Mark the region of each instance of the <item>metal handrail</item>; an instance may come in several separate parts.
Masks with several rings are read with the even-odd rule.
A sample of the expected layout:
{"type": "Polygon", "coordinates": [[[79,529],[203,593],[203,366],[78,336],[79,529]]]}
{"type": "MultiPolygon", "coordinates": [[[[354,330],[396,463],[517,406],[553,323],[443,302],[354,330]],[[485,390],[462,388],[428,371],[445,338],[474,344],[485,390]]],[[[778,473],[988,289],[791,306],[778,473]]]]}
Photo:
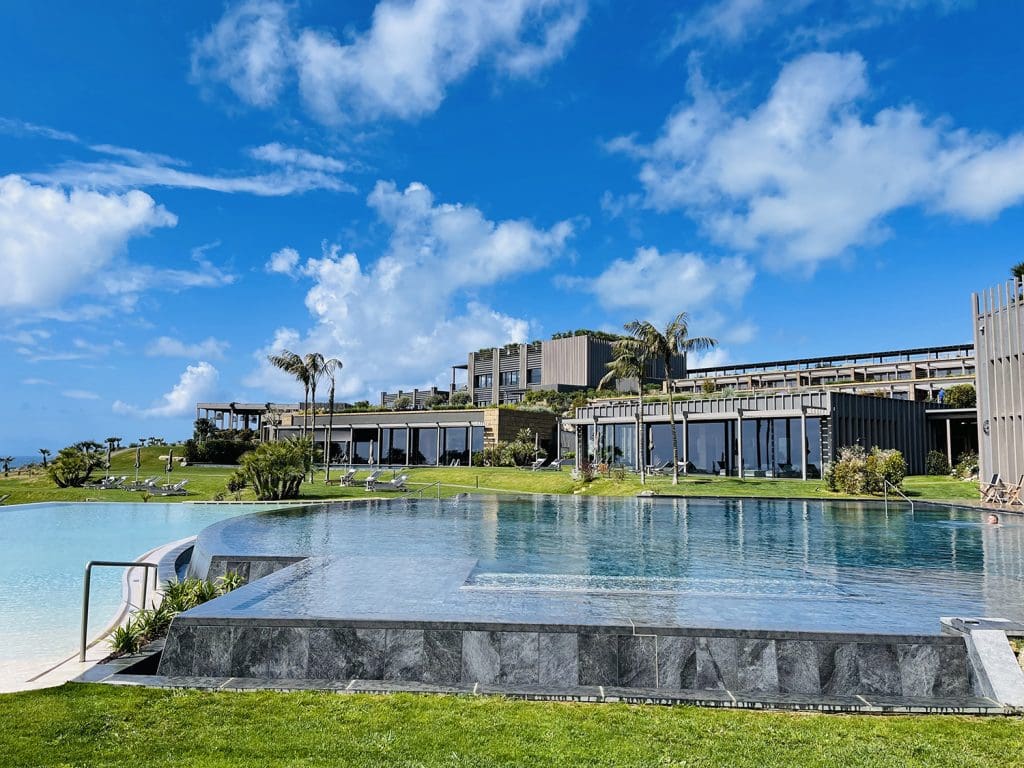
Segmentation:
{"type": "MultiPolygon", "coordinates": [[[[85,567],[83,593],[81,635],[79,661],[84,662],[86,658],[90,592],[91,588],[91,571],[94,566],[125,567],[139,567],[143,568],[142,606],[145,606],[146,596],[148,590],[149,568],[153,569],[156,575],[158,571],[158,564],[154,563],[133,561],[111,561],[96,560],[88,562],[85,567]]],[[[156,578],[154,578],[154,590],[156,586],[156,578]]]]}
{"type": "Polygon", "coordinates": [[[884,509],[888,513],[888,488],[890,487],[910,505],[911,512],[914,513],[914,502],[908,497],[899,488],[883,478],[884,509]]]}
{"type": "Polygon", "coordinates": [[[408,498],[417,494],[422,494],[428,489],[436,487],[437,492],[436,497],[439,501],[441,498],[441,493],[442,481],[436,481],[420,488],[407,491],[399,498],[408,498]]]}

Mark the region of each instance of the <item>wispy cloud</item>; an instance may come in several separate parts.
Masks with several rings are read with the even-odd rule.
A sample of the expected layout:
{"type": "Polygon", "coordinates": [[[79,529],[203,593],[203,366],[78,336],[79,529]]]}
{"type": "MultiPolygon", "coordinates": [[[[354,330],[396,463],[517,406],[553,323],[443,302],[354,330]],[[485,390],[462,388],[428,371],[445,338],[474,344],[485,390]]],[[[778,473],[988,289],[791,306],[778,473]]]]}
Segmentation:
{"type": "Polygon", "coordinates": [[[216,386],[219,376],[218,370],[208,362],[203,361],[193,365],[188,366],[172,389],[160,397],[152,406],[146,407],[134,405],[118,400],[114,402],[112,408],[116,413],[144,418],[179,417],[189,413],[195,408],[195,403],[209,396],[216,386]]]}
{"type": "Polygon", "coordinates": [[[146,346],[145,355],[155,357],[169,357],[222,359],[229,346],[229,342],[210,337],[197,343],[189,343],[167,336],[161,336],[151,342],[146,346]]]}
{"type": "Polygon", "coordinates": [[[96,400],[100,399],[100,395],[91,391],[79,389],[69,389],[62,392],[63,396],[71,399],[84,400],[96,400]]]}

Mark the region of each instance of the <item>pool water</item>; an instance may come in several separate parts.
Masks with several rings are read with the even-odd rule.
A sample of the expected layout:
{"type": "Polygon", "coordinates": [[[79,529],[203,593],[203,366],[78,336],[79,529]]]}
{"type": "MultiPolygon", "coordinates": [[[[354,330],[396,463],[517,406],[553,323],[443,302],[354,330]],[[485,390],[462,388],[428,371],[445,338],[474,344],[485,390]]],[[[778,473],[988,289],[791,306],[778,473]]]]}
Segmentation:
{"type": "Polygon", "coordinates": [[[825,501],[551,497],[472,497],[455,501],[412,500],[358,503],[251,515],[216,526],[202,534],[201,546],[211,554],[313,555],[313,559],[197,609],[205,616],[437,620],[619,624],[791,630],[936,634],[941,616],[985,616],[1024,620],[1024,519],[1006,515],[1001,526],[987,525],[984,512],[920,504],[912,514],[906,505],[825,501]]]}
{"type": "MultiPolygon", "coordinates": [[[[90,503],[32,504],[0,507],[0,665],[7,661],[56,660],[68,657],[76,648],[80,629],[83,571],[88,560],[132,560],[162,544],[196,534],[203,528],[226,518],[264,508],[259,506],[138,503],[90,503]]],[[[120,606],[122,568],[97,568],[93,570],[90,624],[90,639],[107,625],[120,606]]]]}

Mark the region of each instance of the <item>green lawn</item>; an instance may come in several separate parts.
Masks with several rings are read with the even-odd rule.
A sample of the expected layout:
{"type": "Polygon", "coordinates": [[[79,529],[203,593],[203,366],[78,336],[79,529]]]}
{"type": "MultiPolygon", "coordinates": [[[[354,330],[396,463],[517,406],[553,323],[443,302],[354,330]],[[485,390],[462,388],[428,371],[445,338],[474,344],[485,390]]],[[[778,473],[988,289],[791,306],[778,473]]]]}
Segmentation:
{"type": "MultiPolygon", "coordinates": [[[[669,477],[651,477],[643,487],[637,475],[627,474],[622,478],[601,477],[587,484],[574,481],[569,470],[533,472],[519,469],[462,467],[450,468],[419,467],[409,470],[412,487],[438,482],[444,483],[443,494],[494,490],[566,494],[578,491],[587,495],[635,495],[646,487],[658,493],[694,496],[835,498],[820,480],[811,480],[698,477],[681,478],[679,486],[672,486],[669,477]]],[[[142,501],[141,494],[124,491],[100,491],[92,489],[59,489],[45,474],[21,475],[12,472],[8,478],[0,477],[0,496],[10,493],[9,504],[45,501],[82,501],[88,499],[119,501],[142,501]]],[[[159,501],[211,500],[220,493],[231,499],[225,487],[232,470],[227,467],[175,467],[169,478],[175,482],[188,477],[188,497],[161,497],[159,501]]],[[[944,477],[908,477],[904,484],[906,493],[913,498],[943,500],[978,500],[977,485],[944,477]]],[[[339,498],[366,495],[361,486],[344,488],[323,485],[321,472],[315,483],[302,485],[301,498],[310,500],[339,498]]],[[[164,463],[157,457],[167,452],[167,447],[144,448],[140,477],[164,474],[164,463]]],[[[134,477],[134,450],[128,450],[113,456],[111,474],[134,477]]],[[[241,494],[242,500],[253,500],[251,492],[241,494]]]]}
{"type": "Polygon", "coordinates": [[[405,695],[381,696],[316,693],[214,693],[68,684],[58,689],[0,695],[0,761],[5,766],[294,766],[362,765],[385,766],[723,766],[760,768],[802,766],[1018,766],[1024,748],[1024,729],[1019,718],[901,717],[810,715],[641,706],[515,702],[492,697],[468,698],[405,695]]]}

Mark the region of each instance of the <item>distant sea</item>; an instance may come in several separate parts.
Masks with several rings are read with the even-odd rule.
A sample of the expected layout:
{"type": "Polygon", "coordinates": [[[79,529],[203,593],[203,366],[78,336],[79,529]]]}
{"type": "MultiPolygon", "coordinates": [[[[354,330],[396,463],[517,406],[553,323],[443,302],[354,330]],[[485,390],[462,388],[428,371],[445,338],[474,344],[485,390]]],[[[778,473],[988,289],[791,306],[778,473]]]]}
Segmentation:
{"type": "Polygon", "coordinates": [[[35,463],[41,462],[41,456],[38,454],[34,456],[15,456],[10,468],[15,468],[35,463]]]}

